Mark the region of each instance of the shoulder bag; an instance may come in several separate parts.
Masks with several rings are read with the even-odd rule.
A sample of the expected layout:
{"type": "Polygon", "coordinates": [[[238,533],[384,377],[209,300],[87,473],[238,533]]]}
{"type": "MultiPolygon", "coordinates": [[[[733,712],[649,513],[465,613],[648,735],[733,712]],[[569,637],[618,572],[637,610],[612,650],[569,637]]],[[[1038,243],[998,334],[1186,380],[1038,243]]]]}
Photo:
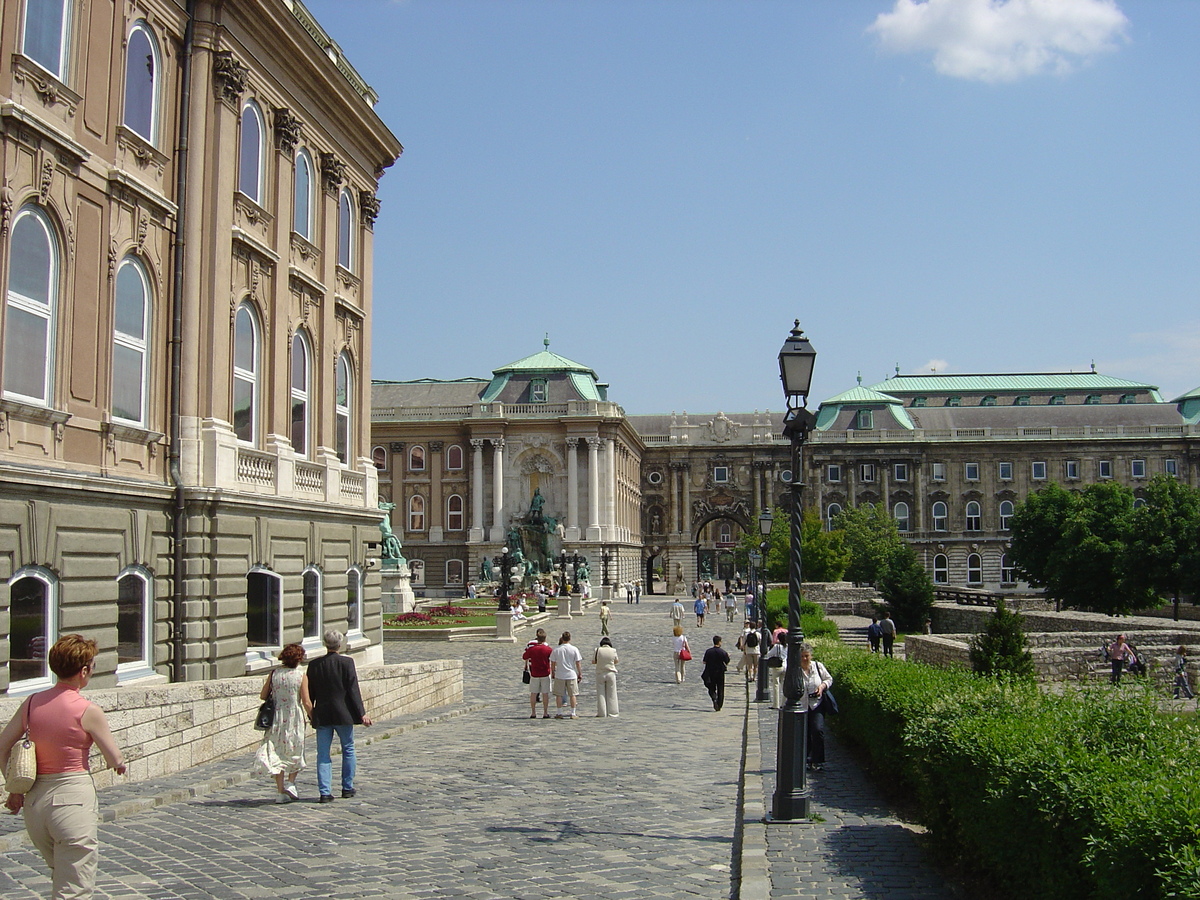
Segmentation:
{"type": "Polygon", "coordinates": [[[272,727],[276,712],[276,707],[273,695],[273,670],[269,678],[269,683],[272,689],[267,698],[260,706],[255,719],[254,725],[254,729],[260,731],[268,731],[272,727]]]}
{"type": "Polygon", "coordinates": [[[688,644],[685,639],[685,641],[679,652],[679,659],[683,661],[690,661],[692,658],[688,644]]]}
{"type": "Polygon", "coordinates": [[[37,774],[36,748],[29,736],[28,730],[29,700],[25,700],[23,717],[25,729],[22,735],[11,749],[7,767],[5,789],[10,793],[25,794],[33,787],[37,774]]]}

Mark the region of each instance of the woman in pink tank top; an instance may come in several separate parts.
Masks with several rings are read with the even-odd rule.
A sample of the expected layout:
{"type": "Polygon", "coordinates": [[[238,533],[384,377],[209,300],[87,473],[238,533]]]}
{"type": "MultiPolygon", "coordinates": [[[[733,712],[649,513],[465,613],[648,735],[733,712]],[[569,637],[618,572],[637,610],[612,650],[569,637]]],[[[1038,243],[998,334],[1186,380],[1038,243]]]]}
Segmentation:
{"type": "Polygon", "coordinates": [[[28,794],[9,794],[4,806],[14,814],[24,809],[27,832],[49,867],[53,884],[52,900],[63,898],[92,898],[96,876],[98,811],[95,788],[87,765],[93,741],[99,748],[109,767],[124,775],[126,768],[102,710],[79,693],[89,683],[97,650],[96,642],[74,633],[60,638],[48,653],[49,666],[59,680],[53,688],[29,697],[0,734],[0,772],[5,769],[12,749],[28,724],[29,736],[36,746],[37,780],[28,794]]]}

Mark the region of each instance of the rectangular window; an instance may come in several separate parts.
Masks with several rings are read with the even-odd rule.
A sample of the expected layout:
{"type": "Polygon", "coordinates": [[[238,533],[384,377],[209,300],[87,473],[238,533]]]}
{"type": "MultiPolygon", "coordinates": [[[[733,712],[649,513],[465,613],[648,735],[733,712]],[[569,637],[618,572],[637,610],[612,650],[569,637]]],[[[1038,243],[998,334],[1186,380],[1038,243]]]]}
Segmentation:
{"type": "Polygon", "coordinates": [[[253,571],[247,575],[247,644],[251,647],[275,647],[281,645],[281,579],[273,573],[261,571],[253,571]]]}
{"type": "Polygon", "coordinates": [[[1009,556],[1006,554],[1001,557],[1001,582],[1005,584],[1011,584],[1015,583],[1015,575],[1013,565],[1009,556]]]}
{"type": "Polygon", "coordinates": [[[1111,460],[1098,460],[1098,477],[1104,479],[1112,478],[1112,465],[1111,460]]]}
{"type": "Polygon", "coordinates": [[[532,380],[530,386],[530,401],[534,403],[542,403],[546,402],[547,396],[547,383],[543,380],[532,380]]]}
{"type": "Polygon", "coordinates": [[[830,483],[839,483],[841,480],[841,469],[840,465],[832,464],[828,464],[826,471],[826,480],[830,483]]]}
{"type": "Polygon", "coordinates": [[[1078,480],[1080,476],[1079,460],[1065,460],[1065,477],[1069,480],[1078,480]]]}
{"type": "Polygon", "coordinates": [[[728,483],[729,479],[729,468],[724,466],[716,466],[713,471],[713,482],[719,484],[728,483]]]}
{"type": "Polygon", "coordinates": [[[1013,462],[1000,462],[998,465],[998,476],[1000,481],[1011,481],[1013,478],[1013,462]]]}
{"type": "Polygon", "coordinates": [[[964,476],[967,481],[978,481],[980,478],[980,467],[978,462],[967,462],[964,467],[964,476]]]}
{"type": "Polygon", "coordinates": [[[945,463],[937,462],[931,463],[931,480],[939,482],[946,480],[946,474],[945,463]]]}
{"type": "Polygon", "coordinates": [[[895,463],[893,473],[895,482],[907,482],[909,478],[909,468],[907,463],[895,463]]]}
{"type": "Polygon", "coordinates": [[[1133,459],[1131,462],[1131,475],[1135,478],[1144,478],[1146,474],[1146,464],[1144,459],[1133,459]]]}
{"type": "Polygon", "coordinates": [[[1031,477],[1035,480],[1045,480],[1047,476],[1047,465],[1045,461],[1036,461],[1031,464],[1031,477]]]}
{"type": "Polygon", "coordinates": [[[1173,458],[1164,459],[1164,473],[1175,478],[1178,474],[1177,460],[1173,458]]]}
{"type": "Polygon", "coordinates": [[[875,482],[875,465],[870,463],[865,463],[860,465],[860,481],[864,483],[875,482]]]}
{"type": "Polygon", "coordinates": [[[857,413],[857,430],[869,430],[873,429],[873,411],[870,409],[859,409],[857,413]]]}

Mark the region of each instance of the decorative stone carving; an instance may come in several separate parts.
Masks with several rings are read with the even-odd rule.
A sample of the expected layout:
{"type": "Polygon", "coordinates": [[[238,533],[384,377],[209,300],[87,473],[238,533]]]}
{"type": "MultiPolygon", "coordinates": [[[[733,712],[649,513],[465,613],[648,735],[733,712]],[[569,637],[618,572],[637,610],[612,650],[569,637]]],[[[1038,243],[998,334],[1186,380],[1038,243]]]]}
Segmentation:
{"type": "Polygon", "coordinates": [[[0,237],[6,236],[9,230],[14,207],[14,196],[6,178],[0,193],[0,237]]]}
{"type": "Polygon", "coordinates": [[[721,413],[707,423],[708,437],[712,441],[720,443],[738,440],[740,426],[721,413]]]}
{"type": "Polygon", "coordinates": [[[335,195],[345,181],[345,172],[346,164],[340,160],[332,152],[320,152],[320,163],[325,191],[335,195]]]}
{"type": "Polygon", "coordinates": [[[283,107],[275,107],[273,111],[273,124],[276,146],[280,151],[289,155],[293,153],[301,138],[301,120],[288,109],[283,107]]]}
{"type": "Polygon", "coordinates": [[[138,217],[136,236],[136,244],[139,251],[143,250],[148,231],[149,223],[149,218],[143,210],[138,217]]]}
{"type": "Polygon", "coordinates": [[[359,193],[359,205],[361,213],[361,220],[363,225],[372,228],[378,216],[381,206],[381,202],[375,192],[371,191],[361,190],[359,193]]]}
{"type": "Polygon", "coordinates": [[[430,441],[429,444],[430,450],[433,452],[442,452],[444,448],[445,442],[443,441],[430,441]]]}
{"type": "Polygon", "coordinates": [[[527,476],[536,472],[543,474],[552,474],[554,469],[551,463],[542,454],[538,453],[531,456],[524,460],[521,467],[521,474],[527,476]]]}
{"type": "Polygon", "coordinates": [[[699,498],[693,502],[693,519],[713,517],[727,517],[743,522],[748,520],[749,516],[745,502],[741,500],[734,500],[730,499],[726,502],[711,501],[707,498],[699,498]]]}
{"type": "Polygon", "coordinates": [[[248,80],[248,68],[233,56],[232,51],[219,51],[214,55],[213,68],[214,87],[217,92],[217,96],[225,102],[236,106],[240,101],[248,80]]]}
{"type": "Polygon", "coordinates": [[[389,451],[393,453],[403,453],[405,449],[406,445],[404,442],[389,442],[389,451]]]}
{"type": "Polygon", "coordinates": [[[114,280],[117,263],[119,258],[119,247],[115,237],[110,240],[110,246],[108,252],[108,281],[114,280]]]}
{"type": "Polygon", "coordinates": [[[47,155],[41,162],[38,189],[40,198],[43,205],[48,202],[51,188],[53,182],[54,166],[54,160],[47,155]]]}

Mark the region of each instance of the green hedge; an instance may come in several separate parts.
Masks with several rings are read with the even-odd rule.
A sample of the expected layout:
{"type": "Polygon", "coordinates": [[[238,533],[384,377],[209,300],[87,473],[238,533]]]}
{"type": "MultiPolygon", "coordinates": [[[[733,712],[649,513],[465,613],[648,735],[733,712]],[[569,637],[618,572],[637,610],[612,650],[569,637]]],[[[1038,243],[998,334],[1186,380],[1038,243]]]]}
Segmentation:
{"type": "MultiPolygon", "coordinates": [[[[831,620],[826,618],[822,607],[815,603],[802,599],[801,606],[801,626],[806,639],[821,637],[836,639],[839,635],[836,624],[831,620]]],[[[787,626],[788,616],[788,589],[774,589],[767,591],[765,604],[768,624],[773,629],[780,626],[787,626]]]]}
{"type": "Polygon", "coordinates": [[[1154,693],[1136,687],[1044,693],[1030,683],[982,678],[969,673],[895,661],[823,641],[819,656],[832,672],[842,713],[836,720],[838,730],[865,748],[887,778],[911,791],[939,850],[982,874],[997,887],[1027,896],[1059,899],[1200,898],[1200,728],[1195,717],[1161,713],[1154,693]]]}

